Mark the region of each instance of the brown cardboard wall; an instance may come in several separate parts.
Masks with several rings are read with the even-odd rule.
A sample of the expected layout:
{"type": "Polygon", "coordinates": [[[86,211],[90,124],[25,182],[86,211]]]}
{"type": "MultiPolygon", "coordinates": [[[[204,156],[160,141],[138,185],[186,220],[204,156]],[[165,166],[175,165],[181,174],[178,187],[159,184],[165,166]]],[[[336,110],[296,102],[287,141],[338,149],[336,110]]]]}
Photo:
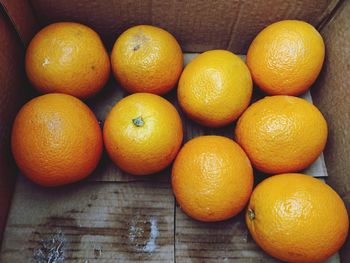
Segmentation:
{"type": "MultiPolygon", "coordinates": [[[[344,1],[344,3],[338,11],[336,15],[325,27],[322,31],[325,40],[326,48],[326,60],[325,65],[318,82],[313,92],[315,104],[321,109],[327,120],[329,127],[329,137],[327,146],[324,153],[329,176],[327,182],[336,189],[346,203],[348,211],[350,212],[350,177],[349,173],[350,169],[350,77],[350,1],[344,1]]],[[[342,258],[342,262],[350,262],[350,239],[348,238],[347,244],[343,249],[342,258]]]]}
{"type": "Polygon", "coordinates": [[[138,24],[152,24],[163,27],[173,33],[179,41],[186,52],[199,52],[209,49],[227,48],[239,54],[245,53],[249,44],[258,31],[272,22],[283,19],[300,19],[305,20],[317,26],[324,20],[340,0],[307,0],[303,1],[285,0],[276,0],[272,1],[256,0],[245,1],[241,0],[225,0],[207,1],[203,0],[187,1],[158,1],[154,0],[136,1],[127,0],[123,1],[58,0],[54,1],[38,0],[30,0],[38,21],[43,25],[62,20],[82,22],[92,27],[100,33],[106,44],[110,49],[119,34],[130,26],[138,24]]]}
{"type": "Polygon", "coordinates": [[[18,37],[7,19],[0,8],[0,41],[1,45],[0,54],[0,130],[0,243],[1,241],[4,227],[15,181],[15,168],[11,159],[10,148],[10,136],[11,126],[15,115],[19,108],[23,103],[25,96],[24,72],[22,68],[23,60],[23,48],[18,37]]]}
{"type": "Polygon", "coordinates": [[[31,39],[34,35],[38,29],[38,24],[35,18],[31,7],[29,1],[17,0],[1,0],[0,3],[3,7],[5,12],[6,12],[18,34],[24,44],[28,44],[31,39]]]}

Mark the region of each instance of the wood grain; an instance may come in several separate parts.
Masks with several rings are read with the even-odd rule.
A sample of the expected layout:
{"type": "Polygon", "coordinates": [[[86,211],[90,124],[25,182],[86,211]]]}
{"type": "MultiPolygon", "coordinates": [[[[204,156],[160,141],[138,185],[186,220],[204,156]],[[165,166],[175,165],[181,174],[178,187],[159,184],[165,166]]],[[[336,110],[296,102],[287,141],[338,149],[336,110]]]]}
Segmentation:
{"type": "Polygon", "coordinates": [[[176,215],[176,239],[175,248],[176,262],[257,262],[277,262],[260,250],[252,239],[246,227],[243,213],[225,222],[211,223],[205,223],[196,221],[188,217],[177,206],[176,215]]]}
{"type": "Polygon", "coordinates": [[[38,256],[39,250],[44,251],[44,242],[51,242],[54,238],[62,240],[62,256],[65,262],[161,262],[172,262],[174,258],[174,200],[169,185],[165,184],[135,182],[126,184],[87,182],[60,188],[50,189],[40,187],[33,184],[22,177],[18,182],[7,227],[1,252],[0,261],[5,263],[20,262],[33,262],[34,255],[38,256]]]}

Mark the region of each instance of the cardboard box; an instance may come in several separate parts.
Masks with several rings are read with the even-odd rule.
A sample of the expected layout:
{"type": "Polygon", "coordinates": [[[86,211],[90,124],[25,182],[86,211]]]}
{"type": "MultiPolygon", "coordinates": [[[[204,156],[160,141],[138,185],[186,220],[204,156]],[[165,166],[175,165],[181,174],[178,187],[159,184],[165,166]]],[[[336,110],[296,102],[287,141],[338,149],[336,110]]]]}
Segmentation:
{"type": "MultiPolygon", "coordinates": [[[[139,24],[151,24],[162,27],[174,34],[186,53],[200,52],[211,49],[227,49],[239,54],[245,54],[248,46],[255,35],[268,24],[283,19],[301,19],[309,22],[319,29],[324,38],[326,46],[326,61],[320,76],[311,91],[314,102],[326,117],[329,127],[329,139],[324,153],[327,170],[321,157],[307,172],[317,176],[325,176],[328,171],[327,182],[342,196],[350,212],[350,143],[350,88],[350,1],[332,0],[312,0],[294,1],[290,0],[254,1],[223,0],[211,1],[146,1],[32,0],[0,0],[2,8],[0,15],[0,220],[2,246],[0,262],[35,262],[52,247],[57,262],[82,262],[126,262],[130,261],[151,262],[276,262],[257,247],[245,227],[242,214],[226,222],[211,224],[201,223],[188,218],[177,208],[169,183],[169,169],[152,176],[139,178],[124,174],[105,157],[93,175],[86,180],[77,184],[53,189],[46,189],[35,185],[19,175],[11,157],[9,142],[12,122],[21,105],[36,94],[27,82],[23,67],[24,49],[34,34],[45,25],[58,21],[74,21],[83,23],[95,29],[101,36],[106,46],[110,49],[118,35],[128,27],[139,24]]],[[[102,93],[87,102],[102,122],[115,102],[126,95],[112,77],[102,93]]],[[[193,123],[184,118],[185,140],[201,134],[219,134],[232,137],[233,125],[220,130],[207,129],[193,123]]],[[[332,261],[350,262],[350,240],[332,261]]],[[[176,93],[172,92],[165,97],[176,105],[176,93]]],[[[193,57],[190,53],[185,59],[193,57]]]]}

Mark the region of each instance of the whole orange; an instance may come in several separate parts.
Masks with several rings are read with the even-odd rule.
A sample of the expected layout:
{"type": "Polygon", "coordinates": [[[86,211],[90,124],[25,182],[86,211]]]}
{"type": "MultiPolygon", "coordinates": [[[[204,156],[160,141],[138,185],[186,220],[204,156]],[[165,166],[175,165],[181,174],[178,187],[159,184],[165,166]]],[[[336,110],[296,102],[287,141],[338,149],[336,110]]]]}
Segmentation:
{"type": "Polygon", "coordinates": [[[247,54],[247,64],[251,72],[254,82],[265,92],[272,95],[298,95],[303,93],[313,84],[320,72],[324,60],[325,52],[325,48],[323,40],[318,31],[311,25],[303,21],[291,20],[287,20],[274,23],[264,29],[258,34],[249,47],[247,54]]]}
{"type": "Polygon", "coordinates": [[[252,236],[259,246],[269,254],[281,260],[288,262],[303,262],[307,263],[322,262],[339,250],[343,244],[347,236],[349,225],[347,210],[342,200],[336,192],[330,187],[321,181],[310,176],[299,174],[281,174],[269,178],[265,180],[256,187],[253,192],[246,213],[246,222],[249,230],[252,236]]]}
{"type": "Polygon", "coordinates": [[[239,57],[228,51],[222,50],[213,50],[202,53],[195,58],[187,65],[180,78],[178,89],[178,98],[180,105],[184,111],[190,118],[203,125],[213,127],[218,127],[226,125],[237,119],[246,108],[250,101],[252,93],[252,80],[248,69],[244,62],[239,57]]]}
{"type": "Polygon", "coordinates": [[[78,99],[69,95],[61,94],[47,94],[33,99],[24,105],[18,113],[14,122],[11,141],[12,143],[12,151],[16,162],[22,172],[33,181],[44,186],[56,186],[66,184],[80,180],[86,177],[95,169],[101,156],[103,145],[101,129],[92,111],[82,102],[78,99]]]}
{"type": "Polygon", "coordinates": [[[183,68],[183,55],[180,46],[174,37],[168,32],[160,28],[148,25],[141,25],[130,28],[120,35],[116,41],[111,54],[111,58],[112,68],[114,75],[119,82],[129,93],[144,92],[158,94],[164,94],[171,90],[176,84],[183,68]]]}
{"type": "Polygon", "coordinates": [[[191,140],[184,145],[175,160],[172,171],[172,187],[177,201],[184,212],[192,218],[202,221],[218,221],[225,220],[236,215],[244,208],[248,201],[253,187],[253,174],[251,165],[249,159],[239,145],[232,140],[221,136],[202,136],[191,140]]]}
{"type": "Polygon", "coordinates": [[[28,77],[33,86],[43,93],[53,93],[55,92],[69,94],[81,98],[86,98],[94,95],[101,90],[108,80],[110,71],[110,63],[108,55],[100,38],[96,32],[84,25],[76,23],[64,22],[52,24],[39,31],[31,41],[26,52],[25,66],[28,77]]]}
{"type": "Polygon", "coordinates": [[[327,138],[327,124],[322,114],[315,106],[303,99],[296,97],[279,95],[264,98],[251,105],[242,115],[237,123],[235,132],[236,140],[243,148],[249,157],[254,167],[264,172],[273,174],[275,173],[294,172],[302,170],[312,164],[322,152],[325,146],[327,138]]]}
{"type": "Polygon", "coordinates": [[[183,137],[182,123],[179,115],[174,106],[169,102],[163,98],[157,95],[146,93],[137,93],[124,98],[116,104],[108,115],[105,122],[103,132],[106,149],[111,159],[123,170],[134,175],[148,175],[160,171],[168,166],[174,159],[181,145],[183,137]]]}

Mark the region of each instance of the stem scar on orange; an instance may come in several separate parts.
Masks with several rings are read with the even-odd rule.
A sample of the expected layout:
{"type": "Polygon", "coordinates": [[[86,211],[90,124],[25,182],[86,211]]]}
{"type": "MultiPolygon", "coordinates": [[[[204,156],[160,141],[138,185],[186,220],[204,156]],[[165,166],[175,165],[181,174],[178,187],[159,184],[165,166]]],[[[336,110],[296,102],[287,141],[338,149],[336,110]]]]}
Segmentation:
{"type": "Polygon", "coordinates": [[[106,149],[111,159],[123,170],[134,175],[146,175],[158,172],[167,167],[174,159],[181,145],[183,137],[182,123],[179,115],[174,106],[169,102],[163,98],[157,95],[146,93],[137,93],[124,98],[116,104],[108,115],[105,122],[103,132],[106,149]]]}
{"type": "Polygon", "coordinates": [[[252,236],[259,246],[269,254],[281,260],[288,262],[303,262],[307,263],[322,262],[338,251],[344,243],[347,236],[349,225],[348,213],[342,200],[339,196],[332,188],[321,181],[310,176],[302,174],[281,174],[267,178],[257,186],[252,193],[246,213],[246,222],[249,230],[252,236]]]}

